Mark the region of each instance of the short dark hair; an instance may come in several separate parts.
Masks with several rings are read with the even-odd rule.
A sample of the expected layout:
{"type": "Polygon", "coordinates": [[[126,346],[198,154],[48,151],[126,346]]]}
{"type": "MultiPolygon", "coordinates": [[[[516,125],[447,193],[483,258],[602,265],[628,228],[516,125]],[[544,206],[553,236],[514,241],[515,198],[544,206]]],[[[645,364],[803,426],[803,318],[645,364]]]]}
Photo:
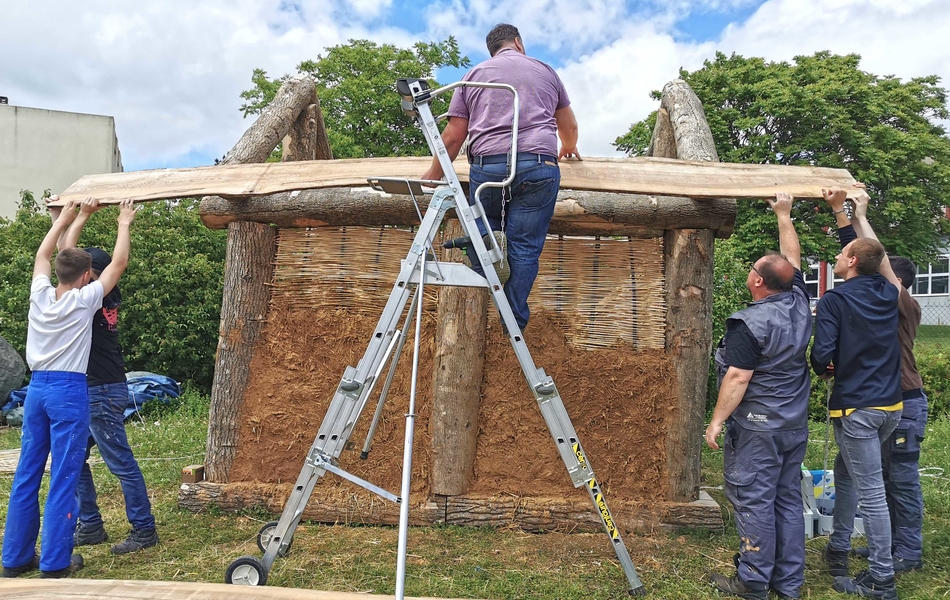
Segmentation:
{"type": "Polygon", "coordinates": [[[72,284],[78,281],[84,273],[91,269],[92,258],[86,251],[76,248],[68,248],[59,252],[55,260],[55,274],[60,284],[72,284]]]}
{"type": "Polygon", "coordinates": [[[757,271],[762,278],[765,286],[768,290],[779,292],[786,292],[791,291],[794,277],[794,268],[790,269],[784,266],[791,265],[787,258],[782,254],[775,252],[770,252],[764,256],[765,260],[760,267],[756,268],[757,271]],[[781,273],[785,270],[785,274],[781,273]]]}
{"type": "Polygon", "coordinates": [[[872,275],[878,272],[881,264],[885,255],[885,250],[879,241],[869,238],[859,238],[850,243],[849,256],[857,258],[857,263],[855,267],[856,272],[860,275],[872,275]]]}
{"type": "Polygon", "coordinates": [[[901,281],[902,285],[908,290],[915,283],[917,272],[917,265],[907,258],[900,256],[890,256],[889,260],[891,267],[895,274],[901,281]]]}
{"type": "Polygon", "coordinates": [[[486,45],[491,56],[494,56],[501,48],[509,43],[513,43],[515,39],[521,37],[519,31],[515,26],[508,24],[498,24],[486,35],[486,45]]]}

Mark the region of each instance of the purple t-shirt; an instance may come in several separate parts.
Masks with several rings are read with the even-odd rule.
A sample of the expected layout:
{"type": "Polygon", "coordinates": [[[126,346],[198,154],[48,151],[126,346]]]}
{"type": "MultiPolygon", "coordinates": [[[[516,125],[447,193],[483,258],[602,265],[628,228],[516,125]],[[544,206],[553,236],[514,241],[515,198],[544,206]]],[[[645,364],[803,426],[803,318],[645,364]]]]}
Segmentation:
{"type": "MultiPolygon", "coordinates": [[[[463,81],[510,84],[518,91],[520,103],[518,151],[557,156],[558,146],[554,112],[571,104],[562,82],[554,70],[543,62],[526,56],[511,47],[499,51],[495,56],[473,68],[463,77],[463,81]]],[[[459,117],[469,120],[470,155],[477,156],[509,153],[511,144],[512,96],[507,90],[463,87],[455,90],[448,112],[449,117],[459,117]]]]}

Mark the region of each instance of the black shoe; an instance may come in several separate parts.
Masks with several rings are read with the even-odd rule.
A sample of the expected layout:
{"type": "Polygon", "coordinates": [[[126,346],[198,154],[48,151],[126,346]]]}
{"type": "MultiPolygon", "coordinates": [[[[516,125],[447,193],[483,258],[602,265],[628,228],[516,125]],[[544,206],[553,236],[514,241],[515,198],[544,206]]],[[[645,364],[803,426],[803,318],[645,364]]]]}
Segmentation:
{"type": "Polygon", "coordinates": [[[799,600],[800,596],[797,595],[795,596],[788,595],[778,591],[773,588],[770,588],[770,591],[774,596],[777,600],[799,600]]]}
{"type": "Polygon", "coordinates": [[[767,590],[754,590],[747,587],[745,583],[741,581],[738,574],[728,577],[718,573],[714,573],[708,576],[714,587],[723,593],[730,594],[748,600],[767,600],[767,590]]]}
{"type": "Polygon", "coordinates": [[[833,550],[828,546],[826,546],[823,553],[824,560],[828,568],[829,573],[834,577],[843,577],[847,578],[849,575],[849,570],[848,559],[849,551],[837,551],[833,550]]]}
{"type": "Polygon", "coordinates": [[[69,566],[63,569],[52,571],[40,571],[40,578],[64,578],[82,569],[84,565],[84,562],[82,556],[78,554],[72,554],[69,566]]]}
{"type": "Polygon", "coordinates": [[[833,589],[837,591],[864,597],[885,600],[899,600],[893,576],[883,579],[878,579],[867,570],[859,573],[855,578],[843,577],[835,577],[833,589]]]}
{"type": "Polygon", "coordinates": [[[125,541],[112,545],[111,552],[117,555],[126,554],[157,545],[159,538],[155,529],[141,530],[133,528],[129,533],[125,541]]]}
{"type": "Polygon", "coordinates": [[[870,554],[869,547],[865,546],[861,546],[859,547],[853,547],[851,551],[853,555],[861,558],[868,559],[870,554]]]}
{"type": "Polygon", "coordinates": [[[2,577],[7,578],[14,578],[25,573],[38,569],[39,565],[40,556],[36,553],[33,559],[27,564],[16,567],[2,567],[2,577]]]}
{"type": "Polygon", "coordinates": [[[87,527],[81,522],[74,535],[74,546],[80,546],[95,545],[103,543],[108,540],[108,535],[102,524],[96,527],[87,527]]]}

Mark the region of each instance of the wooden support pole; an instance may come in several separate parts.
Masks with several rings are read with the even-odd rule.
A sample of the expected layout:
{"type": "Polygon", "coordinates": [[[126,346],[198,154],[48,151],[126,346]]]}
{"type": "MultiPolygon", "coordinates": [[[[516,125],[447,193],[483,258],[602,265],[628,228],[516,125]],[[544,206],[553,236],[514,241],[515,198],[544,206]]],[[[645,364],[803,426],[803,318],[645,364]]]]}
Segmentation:
{"type": "MultiPolygon", "coordinates": [[[[273,262],[276,251],[276,230],[268,224],[255,222],[236,222],[228,225],[228,232],[220,331],[212,389],[205,468],[208,481],[227,483],[238,444],[240,417],[248,384],[253,351],[262,330],[270,299],[269,285],[273,277],[273,262]]],[[[314,95],[315,85],[311,77],[296,77],[287,81],[278,91],[274,100],[225,157],[224,164],[263,162],[294,125],[303,109],[309,105],[314,95]]]]}
{"type": "MultiPolygon", "coordinates": [[[[436,347],[433,383],[433,404],[429,425],[432,447],[432,464],[431,481],[433,494],[452,496],[466,493],[474,470],[479,411],[486,341],[488,290],[482,288],[442,287],[439,292],[436,347]]],[[[457,220],[446,224],[446,238],[454,238],[464,234],[457,220]]],[[[449,250],[448,260],[459,262],[466,260],[460,250],[449,250]]]]}
{"type": "MultiPolygon", "coordinates": [[[[676,502],[698,499],[701,470],[700,460],[702,429],[705,410],[709,356],[711,348],[712,320],[714,235],[710,229],[678,228],[667,230],[664,240],[665,271],[667,290],[667,329],[666,350],[674,362],[678,385],[674,401],[675,418],[669,422],[667,445],[668,500],[676,502]]],[[[670,117],[659,114],[652,145],[654,151],[671,152],[666,122],[670,123],[675,140],[676,155],[666,157],[687,160],[718,161],[715,145],[700,102],[686,81],[676,80],[664,86],[661,107],[670,117]]],[[[735,200],[723,200],[734,207],[735,200]]]]}

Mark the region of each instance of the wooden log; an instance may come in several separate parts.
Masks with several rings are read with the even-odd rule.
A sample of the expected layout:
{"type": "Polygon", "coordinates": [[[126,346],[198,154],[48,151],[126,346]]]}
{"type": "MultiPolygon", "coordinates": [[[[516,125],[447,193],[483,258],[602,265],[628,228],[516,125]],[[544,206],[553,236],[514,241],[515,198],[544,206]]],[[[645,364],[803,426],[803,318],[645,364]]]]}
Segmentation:
{"type": "Polygon", "coordinates": [[[280,88],[271,102],[264,109],[256,121],[246,131],[242,137],[221,162],[225,165],[239,165],[251,163],[263,163],[287,134],[301,113],[311,102],[315,88],[315,83],[311,76],[297,75],[287,80],[280,88]]]}
{"type": "MultiPolygon", "coordinates": [[[[61,193],[57,206],[70,199],[80,200],[88,196],[98,198],[102,204],[114,204],[125,197],[136,201],[214,195],[243,198],[304,189],[367,186],[366,177],[416,178],[428,167],[430,160],[423,157],[399,157],[236,165],[143,171],[85,176],[61,193]]],[[[560,163],[562,189],[679,196],[698,198],[741,197],[762,198],[772,196],[778,191],[786,191],[800,198],[821,198],[821,189],[839,185],[851,190],[855,180],[846,170],[823,167],[699,162],[647,157],[627,158],[590,158],[582,161],[566,160],[560,163]]],[[[463,157],[454,164],[461,181],[467,181],[468,165],[463,157]]]]}
{"type": "MultiPolygon", "coordinates": [[[[276,231],[269,224],[254,222],[230,223],[228,230],[221,321],[212,390],[205,467],[208,480],[227,482],[239,440],[239,419],[248,383],[253,350],[262,330],[270,298],[270,285],[273,275],[273,259],[276,253],[276,231]]],[[[265,160],[277,144],[290,130],[300,113],[314,98],[314,83],[311,77],[294,77],[283,84],[272,102],[223,160],[225,164],[210,169],[227,169],[230,164],[265,160]]]]}
{"type": "MultiPolygon", "coordinates": [[[[6,600],[253,600],[388,600],[391,596],[351,592],[323,591],[265,586],[247,586],[187,581],[152,581],[106,580],[72,578],[67,579],[0,579],[0,595],[6,600]]],[[[405,597],[409,600],[439,600],[434,598],[415,598],[405,597]]]]}
{"type": "MultiPolygon", "coordinates": [[[[433,382],[433,404],[429,426],[432,448],[431,482],[433,493],[448,496],[467,493],[474,469],[483,366],[486,346],[488,290],[483,288],[443,287],[439,291],[436,345],[433,382]]],[[[449,221],[445,233],[449,239],[463,235],[463,230],[457,221],[449,221]]],[[[446,259],[461,263],[466,260],[460,250],[448,250],[446,259]]]]}
{"type": "Polygon", "coordinates": [[[676,157],[676,142],[669,114],[666,108],[661,105],[658,109],[656,122],[652,137],[650,146],[647,151],[647,156],[660,157],[676,157]]]}
{"type": "MultiPolygon", "coordinates": [[[[203,198],[199,208],[204,224],[211,229],[222,228],[235,221],[251,221],[275,224],[282,227],[416,225],[420,222],[410,196],[383,196],[366,188],[326,188],[281,193],[242,200],[213,197],[203,198]]],[[[662,235],[662,230],[679,227],[711,229],[724,238],[731,234],[736,212],[735,201],[715,199],[702,202],[683,197],[655,196],[561,189],[548,233],[570,235],[636,235],[646,229],[651,236],[662,235]]]]}
{"type": "Polygon", "coordinates": [[[283,140],[283,148],[282,161],[323,160],[333,160],[332,151],[330,147],[326,129],[316,90],[314,89],[310,104],[300,113],[291,130],[283,140]]]}
{"type": "MultiPolygon", "coordinates": [[[[454,496],[434,496],[410,507],[410,522],[414,525],[447,524],[469,526],[516,527],[529,532],[547,532],[554,531],[603,533],[603,525],[588,496],[578,491],[577,495],[565,497],[525,497],[466,494],[454,496]]],[[[643,533],[668,532],[681,528],[698,528],[712,530],[723,530],[722,513],[717,503],[705,492],[701,492],[697,501],[688,502],[645,502],[610,498],[610,504],[614,517],[623,530],[643,533]]],[[[230,513],[257,508],[278,515],[290,490],[289,485],[200,482],[196,484],[182,484],[179,490],[179,506],[193,512],[206,511],[210,505],[230,513]]],[[[304,520],[326,523],[369,524],[392,525],[398,523],[398,505],[382,502],[366,493],[348,495],[343,500],[338,495],[321,495],[319,485],[303,513],[304,520]]]]}
{"type": "MultiPolygon", "coordinates": [[[[672,501],[690,501],[698,498],[701,469],[700,459],[702,427],[705,409],[708,367],[712,330],[713,268],[714,237],[711,231],[696,229],[671,229],[666,232],[664,252],[667,293],[667,329],[666,350],[673,360],[677,374],[677,395],[675,399],[675,418],[669,421],[667,444],[668,499],[672,501]]],[[[665,85],[661,104],[669,113],[676,141],[677,157],[682,159],[718,161],[715,146],[699,100],[685,82],[677,80],[665,85]]]]}
{"type": "Polygon", "coordinates": [[[273,258],[276,253],[276,229],[265,224],[249,222],[230,223],[228,230],[220,331],[212,387],[205,465],[208,481],[227,482],[239,441],[240,415],[249,379],[251,359],[254,347],[262,331],[270,297],[269,285],[273,276],[273,258]]]}

